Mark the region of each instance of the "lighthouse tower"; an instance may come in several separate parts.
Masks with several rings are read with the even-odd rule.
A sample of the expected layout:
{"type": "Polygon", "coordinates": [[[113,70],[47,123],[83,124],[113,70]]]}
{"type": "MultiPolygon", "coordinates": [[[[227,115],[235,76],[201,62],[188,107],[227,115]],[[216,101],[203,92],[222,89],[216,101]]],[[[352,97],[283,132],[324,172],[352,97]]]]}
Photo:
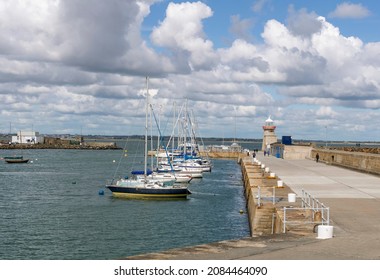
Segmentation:
{"type": "Polygon", "coordinates": [[[275,133],[276,126],[275,126],[273,121],[270,116],[269,116],[267,120],[265,121],[265,125],[263,125],[264,134],[263,135],[262,151],[268,150],[270,144],[278,142],[277,141],[277,137],[275,133]]]}

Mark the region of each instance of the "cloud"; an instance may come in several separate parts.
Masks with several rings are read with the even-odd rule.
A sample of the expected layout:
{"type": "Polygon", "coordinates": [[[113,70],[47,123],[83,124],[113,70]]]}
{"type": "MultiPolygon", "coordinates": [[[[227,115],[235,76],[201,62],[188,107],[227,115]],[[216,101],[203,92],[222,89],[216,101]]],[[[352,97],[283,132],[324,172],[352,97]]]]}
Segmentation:
{"type": "Polygon", "coordinates": [[[316,115],[320,117],[328,118],[332,118],[338,115],[331,107],[327,106],[322,106],[316,111],[316,115]]]}
{"type": "Polygon", "coordinates": [[[256,13],[258,13],[262,11],[265,6],[270,0],[256,0],[252,6],[252,10],[256,13]]]}
{"type": "Polygon", "coordinates": [[[108,1],[107,3],[88,1],[65,0],[60,2],[58,14],[59,26],[61,55],[64,60],[68,60],[78,64],[87,65],[91,67],[95,65],[108,64],[114,64],[117,59],[124,54],[125,49],[129,47],[129,42],[125,36],[129,26],[133,21],[139,12],[139,8],[136,2],[132,1],[108,1]]]}
{"type": "Polygon", "coordinates": [[[141,37],[141,25],[144,19],[150,13],[149,7],[156,1],[122,1],[118,0],[102,1],[83,0],[79,2],[74,0],[38,1],[19,0],[13,1],[5,0],[0,3],[0,23],[2,30],[0,37],[0,52],[20,61],[39,61],[62,64],[73,67],[80,67],[86,71],[97,72],[123,73],[135,75],[147,74],[158,75],[174,71],[175,67],[168,57],[158,55],[154,49],[148,47],[146,43],[141,37]]]}
{"type": "Polygon", "coordinates": [[[314,12],[308,13],[306,9],[302,9],[298,11],[294,9],[293,5],[290,5],[288,11],[288,16],[287,21],[289,30],[295,35],[306,36],[313,36],[311,35],[320,31],[322,26],[321,22],[318,20],[318,16],[314,12]]]}
{"type": "Polygon", "coordinates": [[[169,72],[175,69],[169,59],[158,55],[154,49],[148,47],[141,37],[141,27],[143,20],[150,12],[149,5],[155,1],[124,1],[112,0],[107,2],[86,0],[79,3],[76,0],[60,1],[60,7],[58,16],[60,25],[58,30],[61,37],[61,41],[60,45],[62,60],[66,61],[69,65],[78,66],[86,70],[98,72],[106,72],[123,73],[135,75],[147,74],[156,75],[163,72],[169,72]]]}
{"type": "Polygon", "coordinates": [[[54,33],[56,26],[56,17],[58,5],[56,1],[34,1],[34,2],[18,0],[19,1],[5,0],[0,2],[0,24],[2,32],[0,34],[0,50],[2,54],[11,55],[15,58],[24,59],[29,59],[31,56],[35,59],[55,59],[57,54],[55,48],[51,48],[55,40],[54,33]]]}
{"type": "MultiPolygon", "coordinates": [[[[266,44],[265,51],[259,54],[268,64],[269,73],[279,73],[278,78],[275,82],[289,85],[278,91],[286,96],[306,97],[310,99],[299,99],[298,101],[314,99],[317,104],[325,104],[326,100],[336,100],[335,104],[349,107],[354,106],[372,108],[376,107],[377,102],[364,102],[364,100],[378,100],[380,79],[374,74],[380,66],[375,54],[379,53],[378,43],[364,44],[360,39],[353,37],[346,37],[341,34],[338,28],[329,23],[322,17],[317,17],[321,27],[319,31],[310,33],[306,36],[293,32],[286,26],[275,20],[268,21],[262,35],[266,44]],[[363,102],[349,102],[349,100],[363,100],[363,102]],[[370,63],[367,57],[375,57],[370,63]]],[[[301,10],[298,14],[305,15],[305,11],[301,10]]]]}
{"type": "Polygon", "coordinates": [[[329,17],[334,18],[347,18],[358,19],[367,17],[371,14],[369,10],[361,4],[355,4],[347,2],[345,2],[341,4],[338,4],[335,10],[329,14],[329,17]]]}
{"type": "MultiPolygon", "coordinates": [[[[248,41],[238,39],[234,41],[230,47],[226,49],[219,49],[218,52],[220,59],[221,63],[227,67],[225,69],[232,70],[235,72],[252,73],[252,71],[259,73],[267,73],[269,70],[269,66],[268,62],[263,59],[256,46],[247,42],[248,41]]],[[[224,68],[219,67],[218,71],[224,68]]]]}
{"type": "Polygon", "coordinates": [[[212,11],[210,7],[200,2],[191,3],[189,2],[185,2],[180,4],[170,3],[167,8],[166,16],[163,22],[161,22],[159,27],[155,27],[151,35],[152,42],[158,46],[168,48],[174,53],[179,53],[188,58],[189,67],[194,70],[205,69],[209,69],[213,67],[218,59],[213,49],[213,42],[207,39],[203,31],[203,27],[202,20],[212,16],[212,11]]]}

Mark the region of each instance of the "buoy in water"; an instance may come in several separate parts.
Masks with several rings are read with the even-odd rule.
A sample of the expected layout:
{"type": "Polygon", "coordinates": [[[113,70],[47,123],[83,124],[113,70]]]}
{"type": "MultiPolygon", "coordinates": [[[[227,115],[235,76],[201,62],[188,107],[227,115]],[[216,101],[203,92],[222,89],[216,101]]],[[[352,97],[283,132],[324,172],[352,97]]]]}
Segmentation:
{"type": "Polygon", "coordinates": [[[241,208],[239,212],[240,214],[244,214],[244,212],[241,208]]]}
{"type": "Polygon", "coordinates": [[[103,191],[102,189],[98,191],[99,196],[100,195],[104,195],[104,189],[103,191]]]}
{"type": "Polygon", "coordinates": [[[114,163],[117,161],[113,160],[113,164],[114,163]]]}

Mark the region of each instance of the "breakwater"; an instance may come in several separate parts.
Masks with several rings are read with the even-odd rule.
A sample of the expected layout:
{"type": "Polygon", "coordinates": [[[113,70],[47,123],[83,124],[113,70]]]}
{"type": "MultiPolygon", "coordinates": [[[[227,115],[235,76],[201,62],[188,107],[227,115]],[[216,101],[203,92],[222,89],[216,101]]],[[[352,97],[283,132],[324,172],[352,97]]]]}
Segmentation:
{"type": "Polygon", "coordinates": [[[340,150],[332,149],[314,148],[311,152],[311,156],[314,160],[317,154],[319,155],[319,160],[328,164],[344,167],[364,172],[380,175],[380,154],[376,153],[340,150]]]}
{"type": "Polygon", "coordinates": [[[210,151],[204,152],[206,151],[200,151],[200,156],[205,157],[215,158],[224,159],[234,159],[239,158],[239,157],[242,153],[234,151],[210,151]]]}

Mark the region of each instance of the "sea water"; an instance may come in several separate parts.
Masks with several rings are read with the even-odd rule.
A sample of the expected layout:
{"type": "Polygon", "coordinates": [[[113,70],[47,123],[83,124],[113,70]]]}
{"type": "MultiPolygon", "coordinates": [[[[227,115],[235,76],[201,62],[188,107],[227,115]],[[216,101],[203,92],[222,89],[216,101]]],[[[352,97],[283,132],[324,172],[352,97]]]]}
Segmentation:
{"type": "MultiPolygon", "coordinates": [[[[112,179],[128,175],[134,166],[143,167],[143,141],[131,141],[121,150],[31,150],[23,151],[23,156],[32,160],[27,164],[10,164],[0,161],[0,259],[116,259],[133,255],[187,246],[245,237],[249,235],[247,214],[240,214],[241,209],[245,210],[245,205],[240,167],[235,160],[214,159],[212,172],[204,174],[203,179],[193,179],[189,185],[192,195],[186,200],[163,201],[145,200],[132,200],[113,198],[111,192],[104,186],[112,179]],[[104,195],[99,195],[99,190],[104,190],[104,195]]],[[[2,150],[0,157],[13,155],[21,152],[14,150],[2,150]]]]}

